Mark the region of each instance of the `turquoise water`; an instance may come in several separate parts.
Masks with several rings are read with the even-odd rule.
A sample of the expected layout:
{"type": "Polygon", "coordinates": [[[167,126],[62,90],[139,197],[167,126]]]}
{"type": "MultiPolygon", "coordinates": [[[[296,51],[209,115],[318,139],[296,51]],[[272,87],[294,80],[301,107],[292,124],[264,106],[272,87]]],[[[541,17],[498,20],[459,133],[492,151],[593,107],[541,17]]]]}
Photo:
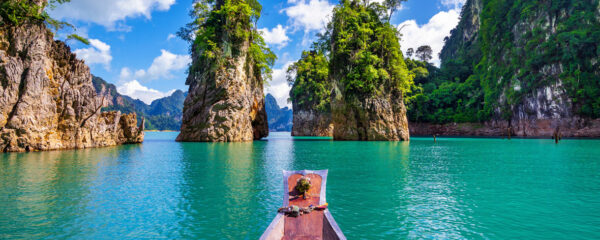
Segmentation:
{"type": "Polygon", "coordinates": [[[276,209],[282,202],[282,169],[329,169],[327,196],[331,211],[343,231],[349,239],[590,239],[600,239],[600,140],[565,140],[557,145],[550,140],[524,139],[503,140],[499,139],[441,138],[435,143],[429,138],[413,138],[411,142],[335,142],[324,139],[299,138],[294,140],[286,133],[273,133],[268,140],[249,143],[178,143],[173,141],[178,133],[147,133],[144,144],[85,150],[0,155],[0,239],[129,239],[152,238],[187,239],[257,239],[275,216],[276,209]]]}

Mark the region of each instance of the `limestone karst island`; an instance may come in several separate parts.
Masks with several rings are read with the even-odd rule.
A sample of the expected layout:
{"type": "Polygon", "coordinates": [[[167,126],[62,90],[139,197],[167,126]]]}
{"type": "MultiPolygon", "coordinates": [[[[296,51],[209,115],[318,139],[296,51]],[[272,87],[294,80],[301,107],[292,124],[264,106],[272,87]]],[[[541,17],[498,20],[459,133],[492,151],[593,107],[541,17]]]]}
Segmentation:
{"type": "Polygon", "coordinates": [[[0,223],[0,239],[486,239],[600,239],[600,67],[600,0],[79,0],[0,0],[0,223]]]}

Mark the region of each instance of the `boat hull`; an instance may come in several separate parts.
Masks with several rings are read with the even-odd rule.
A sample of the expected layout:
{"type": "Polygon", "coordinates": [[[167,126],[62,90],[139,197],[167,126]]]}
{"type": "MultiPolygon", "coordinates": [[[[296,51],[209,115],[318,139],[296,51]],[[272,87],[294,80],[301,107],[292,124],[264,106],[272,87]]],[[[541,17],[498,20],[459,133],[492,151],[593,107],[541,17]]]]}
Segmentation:
{"type": "MultiPolygon", "coordinates": [[[[303,239],[345,240],[346,238],[332,216],[328,209],[321,211],[314,211],[310,213],[296,217],[289,217],[279,212],[261,237],[260,240],[303,239]]],[[[286,207],[292,205],[303,207],[310,205],[322,205],[326,203],[326,183],[328,171],[324,170],[314,171],[305,170],[301,171],[284,171],[284,193],[283,206],[286,207]],[[312,186],[308,194],[310,197],[306,199],[295,197],[289,197],[293,194],[296,181],[300,176],[307,176],[311,178],[312,186]]]]}

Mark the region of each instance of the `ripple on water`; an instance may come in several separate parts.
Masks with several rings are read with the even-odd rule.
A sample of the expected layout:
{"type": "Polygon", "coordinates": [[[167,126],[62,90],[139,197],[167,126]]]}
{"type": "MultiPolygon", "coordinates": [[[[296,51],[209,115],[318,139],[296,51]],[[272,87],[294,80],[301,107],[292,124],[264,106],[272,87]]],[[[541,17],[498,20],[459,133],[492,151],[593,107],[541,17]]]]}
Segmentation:
{"type": "Polygon", "coordinates": [[[273,133],[267,140],[250,143],[179,143],[172,141],[178,133],[147,133],[145,144],[86,150],[0,155],[0,239],[128,239],[151,238],[186,239],[257,239],[275,215],[282,202],[282,170],[301,169],[329,169],[327,198],[333,215],[344,232],[350,239],[554,239],[600,239],[600,140],[566,140],[558,145],[549,140],[523,139],[503,140],[497,139],[439,138],[437,143],[425,138],[413,138],[410,143],[364,142],[334,142],[324,138],[310,138],[292,139],[289,134],[273,133]]]}

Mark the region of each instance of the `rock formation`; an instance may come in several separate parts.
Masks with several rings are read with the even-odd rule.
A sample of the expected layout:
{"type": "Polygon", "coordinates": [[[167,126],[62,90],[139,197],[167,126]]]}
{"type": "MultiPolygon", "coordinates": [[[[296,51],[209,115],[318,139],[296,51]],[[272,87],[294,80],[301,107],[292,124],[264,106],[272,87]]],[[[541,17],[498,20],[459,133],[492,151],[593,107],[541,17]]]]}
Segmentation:
{"type": "Polygon", "coordinates": [[[136,114],[123,115],[119,112],[100,112],[104,100],[97,96],[92,83],[92,78],[88,67],[71,52],[69,47],[62,42],[53,40],[53,34],[40,22],[32,22],[14,26],[3,22],[0,31],[0,98],[0,151],[9,152],[86,148],[108,146],[120,144],[143,142],[143,126],[138,128],[136,114]]]}
{"type": "Polygon", "coordinates": [[[406,110],[403,99],[403,92],[410,85],[413,78],[409,73],[401,52],[396,30],[391,24],[382,21],[381,12],[375,8],[376,3],[368,5],[361,1],[344,0],[334,10],[332,22],[330,71],[329,76],[333,85],[333,90],[331,96],[332,121],[334,126],[333,133],[334,140],[389,141],[409,141],[408,121],[406,115],[406,110]]]}
{"type": "MultiPolygon", "coordinates": [[[[214,73],[200,72],[190,72],[186,84],[190,86],[188,95],[184,103],[182,126],[177,141],[229,142],[250,141],[268,136],[268,125],[265,107],[262,79],[254,78],[250,73],[254,70],[246,68],[248,59],[247,58],[248,42],[245,42],[240,56],[226,60],[229,67],[218,68],[214,73]]],[[[198,64],[198,57],[193,57],[193,64],[198,64]]]]}
{"type": "Polygon", "coordinates": [[[600,76],[600,51],[600,18],[597,13],[600,6],[598,1],[577,0],[560,3],[541,1],[516,1],[510,4],[500,1],[468,0],[463,8],[460,23],[451,33],[440,55],[442,63],[441,71],[451,76],[446,81],[459,82],[461,89],[470,89],[469,93],[460,93],[459,100],[448,105],[460,105],[453,110],[460,119],[479,119],[480,123],[447,123],[443,124],[423,123],[411,123],[411,133],[417,135],[437,134],[442,135],[467,135],[504,136],[509,130],[513,136],[534,137],[551,137],[557,128],[564,137],[600,137],[599,121],[600,113],[600,84],[597,80],[600,76]],[[452,72],[462,72],[453,77],[452,72]],[[470,98],[478,101],[469,102],[470,98]]]}
{"type": "Polygon", "coordinates": [[[333,132],[334,126],[331,119],[331,113],[318,111],[313,109],[298,109],[294,105],[292,133],[292,136],[333,136],[333,132]]]}
{"type": "Polygon", "coordinates": [[[313,50],[303,52],[300,60],[291,65],[288,70],[288,81],[292,86],[290,93],[290,97],[293,107],[293,119],[292,136],[333,136],[333,124],[331,118],[331,98],[332,84],[329,75],[329,62],[323,51],[313,49],[313,50]]]}
{"type": "Polygon", "coordinates": [[[231,142],[250,141],[260,139],[268,135],[268,125],[264,100],[262,71],[257,64],[258,59],[252,57],[260,47],[250,36],[261,37],[253,34],[252,24],[250,20],[253,16],[230,12],[243,7],[251,7],[244,1],[216,1],[211,17],[204,24],[211,25],[201,27],[205,29],[209,28],[215,29],[215,33],[203,33],[215,45],[207,46],[203,43],[194,42],[192,46],[192,63],[186,83],[189,87],[188,95],[184,103],[182,126],[176,141],[231,142]],[[215,12],[225,7],[227,11],[215,12]],[[220,21],[227,22],[230,26],[219,23],[220,21]],[[251,47],[255,48],[254,52],[250,51],[251,47]]]}
{"type": "Polygon", "coordinates": [[[374,141],[409,141],[409,136],[408,121],[406,115],[406,109],[403,100],[402,95],[400,91],[393,91],[383,96],[370,97],[362,99],[356,98],[347,101],[343,95],[337,95],[333,97],[332,106],[332,116],[334,128],[333,134],[334,140],[351,140],[374,141]]]}

